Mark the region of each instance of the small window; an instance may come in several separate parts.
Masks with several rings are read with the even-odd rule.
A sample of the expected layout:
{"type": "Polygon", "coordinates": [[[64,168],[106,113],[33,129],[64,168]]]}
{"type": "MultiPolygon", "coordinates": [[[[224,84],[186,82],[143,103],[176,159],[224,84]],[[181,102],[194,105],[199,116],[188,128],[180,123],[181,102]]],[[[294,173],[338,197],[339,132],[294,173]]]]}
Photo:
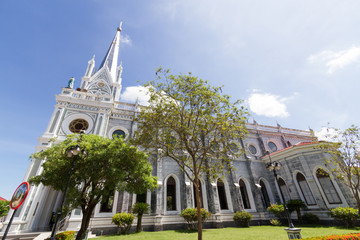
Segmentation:
{"type": "Polygon", "coordinates": [[[270,149],[272,152],[276,152],[277,151],[277,147],[275,143],[273,142],[269,142],[268,145],[270,149]]]}
{"type": "Polygon", "coordinates": [[[233,153],[237,153],[239,150],[238,145],[235,143],[231,143],[230,148],[233,153]]]}
{"type": "Polygon", "coordinates": [[[137,202],[142,203],[146,203],[146,199],[147,195],[146,193],[141,193],[143,194],[137,194],[136,197],[136,202],[139,203],[137,202]]]}
{"type": "Polygon", "coordinates": [[[122,137],[124,140],[126,135],[125,132],[122,130],[118,130],[120,129],[116,130],[115,130],[112,135],[114,137],[112,138],[117,137],[117,138],[122,137]]]}
{"type": "Polygon", "coordinates": [[[257,150],[255,146],[251,145],[248,147],[248,148],[250,152],[252,155],[256,155],[257,154],[257,150]]]}

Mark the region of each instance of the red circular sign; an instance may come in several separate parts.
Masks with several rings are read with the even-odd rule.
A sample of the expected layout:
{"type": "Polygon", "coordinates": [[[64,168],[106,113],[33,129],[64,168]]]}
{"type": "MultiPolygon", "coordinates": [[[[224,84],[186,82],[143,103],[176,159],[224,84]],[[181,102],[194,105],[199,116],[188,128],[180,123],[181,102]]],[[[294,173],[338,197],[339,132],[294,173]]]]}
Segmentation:
{"type": "Polygon", "coordinates": [[[14,193],[10,202],[10,207],[15,210],[16,209],[20,207],[26,198],[27,195],[29,191],[29,184],[28,182],[24,182],[20,184],[14,193]]]}

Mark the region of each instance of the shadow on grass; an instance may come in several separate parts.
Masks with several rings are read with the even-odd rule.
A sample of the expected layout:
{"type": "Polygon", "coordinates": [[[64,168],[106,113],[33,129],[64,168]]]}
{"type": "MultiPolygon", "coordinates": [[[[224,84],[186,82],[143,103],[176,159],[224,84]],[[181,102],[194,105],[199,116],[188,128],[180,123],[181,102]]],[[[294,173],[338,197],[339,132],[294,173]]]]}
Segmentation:
{"type": "Polygon", "coordinates": [[[178,233],[183,233],[187,234],[192,233],[196,233],[199,231],[197,229],[193,230],[186,229],[183,229],[179,230],[173,230],[178,233]]]}

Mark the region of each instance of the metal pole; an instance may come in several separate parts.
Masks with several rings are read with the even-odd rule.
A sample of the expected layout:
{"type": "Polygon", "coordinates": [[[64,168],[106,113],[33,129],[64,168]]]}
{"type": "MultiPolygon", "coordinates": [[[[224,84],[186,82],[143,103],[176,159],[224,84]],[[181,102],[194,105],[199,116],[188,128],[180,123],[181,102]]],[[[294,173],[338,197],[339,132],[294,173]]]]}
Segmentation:
{"type": "MultiPolygon", "coordinates": [[[[288,211],[288,209],[285,202],[285,198],[284,197],[281,189],[277,179],[277,173],[274,165],[273,172],[275,179],[275,181],[280,191],[282,202],[282,203],[284,207],[285,213],[289,224],[289,228],[294,228],[294,226],[291,219],[290,215],[288,211]]],[[[270,154],[271,153],[267,152],[269,157],[270,164],[272,164],[272,160],[271,159],[270,154]]]]}
{"type": "Polygon", "coordinates": [[[67,184],[65,188],[64,193],[63,195],[61,204],[60,209],[57,214],[56,218],[52,231],[51,235],[50,240],[56,240],[56,235],[58,224],[59,221],[61,216],[63,207],[65,202],[67,192],[70,182],[71,178],[74,168],[77,156],[73,156],[73,160],[71,164],[71,167],[68,180],[67,179],[67,184]]]}
{"type": "Polygon", "coordinates": [[[277,174],[275,169],[274,167],[273,171],[276,183],[280,191],[281,196],[282,200],[282,204],[283,204],[286,216],[289,224],[289,228],[294,228],[294,226],[291,219],[290,215],[288,211],[288,208],[287,208],[283,194],[279,184],[277,180],[277,174]]]}
{"type": "Polygon", "coordinates": [[[5,232],[2,238],[2,240],[5,240],[11,225],[14,217],[17,210],[18,209],[15,209],[9,222],[5,232]]]}

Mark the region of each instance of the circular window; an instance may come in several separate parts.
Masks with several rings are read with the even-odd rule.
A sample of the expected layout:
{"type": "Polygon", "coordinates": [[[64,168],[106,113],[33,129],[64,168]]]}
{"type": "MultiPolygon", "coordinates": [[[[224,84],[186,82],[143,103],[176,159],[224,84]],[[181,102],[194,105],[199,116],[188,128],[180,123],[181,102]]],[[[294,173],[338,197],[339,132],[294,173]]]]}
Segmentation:
{"type": "Polygon", "coordinates": [[[112,135],[114,137],[119,137],[117,138],[121,137],[125,139],[126,134],[125,133],[123,130],[115,130],[112,135]]]}
{"type": "Polygon", "coordinates": [[[269,142],[268,145],[270,149],[272,152],[276,152],[277,151],[277,147],[275,143],[271,142],[269,142]]]}
{"type": "Polygon", "coordinates": [[[85,130],[84,131],[88,129],[89,125],[89,124],[86,120],[82,119],[76,119],[72,121],[71,121],[69,125],[69,130],[73,133],[80,133],[81,130],[85,130]]]}
{"type": "Polygon", "coordinates": [[[100,88],[104,87],[104,83],[103,82],[99,82],[98,85],[100,88]]]}
{"type": "Polygon", "coordinates": [[[237,153],[239,150],[238,145],[235,143],[231,143],[230,147],[232,152],[237,153]]]}
{"type": "Polygon", "coordinates": [[[257,154],[257,150],[255,146],[251,145],[248,147],[248,148],[250,152],[252,155],[256,155],[257,154]]]}

